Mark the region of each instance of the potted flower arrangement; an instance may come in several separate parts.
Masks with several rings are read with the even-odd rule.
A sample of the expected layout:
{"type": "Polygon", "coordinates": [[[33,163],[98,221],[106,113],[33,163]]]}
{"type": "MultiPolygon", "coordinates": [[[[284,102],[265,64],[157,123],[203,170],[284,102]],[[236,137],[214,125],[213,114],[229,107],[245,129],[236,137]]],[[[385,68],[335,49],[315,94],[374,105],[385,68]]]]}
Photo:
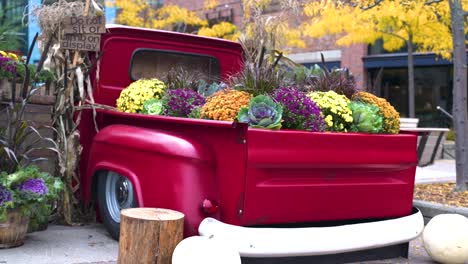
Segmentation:
{"type": "MultiPolygon", "coordinates": [[[[14,92],[15,97],[20,98],[20,92],[22,89],[22,84],[27,77],[28,79],[28,83],[34,81],[32,76],[36,76],[36,69],[35,65],[25,63],[22,58],[14,53],[5,52],[0,50],[0,82],[1,98],[8,100],[12,97],[14,92]]],[[[22,97],[25,97],[25,94],[22,94],[22,97]]]]}
{"type": "Polygon", "coordinates": [[[40,157],[32,158],[37,150],[44,149],[52,150],[56,149],[56,143],[50,138],[43,137],[39,131],[48,128],[35,126],[34,123],[25,119],[26,108],[35,89],[29,90],[24,84],[18,93],[27,95],[19,102],[12,100],[8,102],[0,102],[0,114],[1,118],[0,135],[0,248],[16,247],[22,244],[27,231],[30,217],[37,219],[49,213],[47,204],[53,199],[55,199],[62,186],[60,180],[41,172],[38,168],[30,165],[33,163],[45,159],[40,157]]]}
{"type": "Polygon", "coordinates": [[[46,203],[50,198],[51,193],[60,188],[54,187],[55,183],[51,185],[46,182],[49,178],[48,174],[40,172],[38,168],[33,166],[29,166],[20,169],[13,173],[9,174],[2,172],[0,176],[0,248],[8,248],[22,245],[27,231],[31,215],[43,215],[43,210],[42,205],[46,203]]]}

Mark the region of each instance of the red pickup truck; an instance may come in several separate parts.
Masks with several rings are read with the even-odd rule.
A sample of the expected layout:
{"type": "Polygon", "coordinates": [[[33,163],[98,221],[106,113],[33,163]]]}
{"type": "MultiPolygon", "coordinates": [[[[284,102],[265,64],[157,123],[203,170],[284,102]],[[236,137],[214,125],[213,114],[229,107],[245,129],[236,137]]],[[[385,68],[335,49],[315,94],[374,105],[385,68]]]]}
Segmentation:
{"type": "MultiPolygon", "coordinates": [[[[157,207],[177,210],[185,214],[185,237],[194,235],[228,237],[236,247],[242,257],[283,257],[333,254],[393,246],[402,246],[407,253],[407,243],[419,235],[423,228],[423,218],[419,211],[412,207],[414,180],[417,161],[416,147],[417,137],[410,134],[387,135],[381,134],[314,132],[290,130],[266,130],[250,128],[243,123],[125,113],[111,110],[98,110],[96,120],[100,132],[95,131],[91,111],[85,112],[80,127],[83,150],[81,159],[82,195],[86,201],[97,201],[102,221],[112,236],[117,239],[119,235],[120,209],[132,207],[157,207]]],[[[242,48],[238,43],[178,33],[118,26],[108,26],[108,32],[102,37],[101,48],[104,52],[94,76],[94,95],[97,103],[114,106],[121,90],[138,78],[160,78],[172,67],[203,70],[208,79],[225,79],[242,68],[242,48]]]]}

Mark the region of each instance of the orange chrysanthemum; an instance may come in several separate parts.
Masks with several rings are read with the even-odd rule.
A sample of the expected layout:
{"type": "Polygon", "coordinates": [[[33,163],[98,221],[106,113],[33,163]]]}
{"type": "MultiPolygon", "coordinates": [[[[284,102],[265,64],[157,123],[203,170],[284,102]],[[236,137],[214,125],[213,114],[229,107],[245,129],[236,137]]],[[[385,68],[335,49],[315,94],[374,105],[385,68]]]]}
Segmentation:
{"type": "Polygon", "coordinates": [[[208,97],[206,103],[202,108],[200,113],[202,118],[217,120],[228,121],[233,121],[237,117],[238,113],[242,107],[247,107],[252,97],[252,95],[246,92],[229,89],[224,89],[208,97]]]}

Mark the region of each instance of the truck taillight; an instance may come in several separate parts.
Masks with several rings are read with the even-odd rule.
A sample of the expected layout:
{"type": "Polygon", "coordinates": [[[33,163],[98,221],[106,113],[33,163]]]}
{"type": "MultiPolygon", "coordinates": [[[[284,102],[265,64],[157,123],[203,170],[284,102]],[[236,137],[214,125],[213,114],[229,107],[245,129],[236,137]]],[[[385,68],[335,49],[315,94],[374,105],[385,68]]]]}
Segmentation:
{"type": "Polygon", "coordinates": [[[217,213],[219,208],[218,204],[214,201],[210,199],[204,199],[201,207],[203,212],[207,215],[213,215],[217,213]]]}

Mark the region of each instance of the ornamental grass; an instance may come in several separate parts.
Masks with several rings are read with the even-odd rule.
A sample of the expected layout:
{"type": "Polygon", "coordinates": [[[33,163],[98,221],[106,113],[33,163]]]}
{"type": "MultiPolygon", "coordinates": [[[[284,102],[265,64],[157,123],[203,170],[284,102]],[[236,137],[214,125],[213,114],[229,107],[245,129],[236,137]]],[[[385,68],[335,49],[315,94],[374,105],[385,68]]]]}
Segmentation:
{"type": "Polygon", "coordinates": [[[383,98],[378,97],[370,93],[366,92],[359,92],[354,94],[352,98],[353,100],[358,101],[365,102],[374,105],[378,107],[383,118],[384,125],[383,128],[385,133],[398,134],[400,129],[400,120],[399,122],[400,115],[395,109],[388,101],[383,98]]]}
{"type": "Polygon", "coordinates": [[[312,92],[307,95],[320,107],[320,108],[325,121],[327,126],[327,130],[329,131],[346,132],[350,130],[353,121],[352,112],[348,105],[350,101],[346,96],[340,95],[333,91],[326,92],[312,92]]]}
{"type": "Polygon", "coordinates": [[[117,108],[121,111],[129,113],[141,113],[143,110],[143,104],[147,101],[151,99],[159,99],[163,96],[166,89],[166,85],[161,81],[157,79],[141,79],[132,83],[126,88],[121,92],[120,97],[116,100],[117,108]]]}
{"type": "Polygon", "coordinates": [[[247,92],[229,89],[224,89],[208,97],[205,104],[200,111],[200,117],[202,118],[215,120],[228,121],[234,121],[242,107],[248,107],[250,101],[253,96],[247,92]]]}

